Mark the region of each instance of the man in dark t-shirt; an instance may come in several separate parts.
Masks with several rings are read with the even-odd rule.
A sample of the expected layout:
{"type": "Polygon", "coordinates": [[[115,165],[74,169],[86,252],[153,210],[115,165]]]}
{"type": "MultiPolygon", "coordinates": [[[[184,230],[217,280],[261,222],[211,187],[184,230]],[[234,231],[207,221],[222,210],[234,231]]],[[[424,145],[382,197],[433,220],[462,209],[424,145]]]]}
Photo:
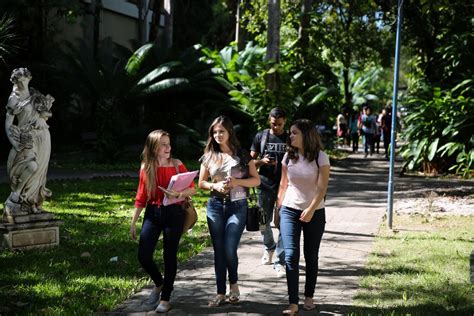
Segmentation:
{"type": "Polygon", "coordinates": [[[289,134],[285,131],[286,115],[282,109],[276,107],[270,111],[269,118],[270,129],[266,129],[257,133],[251,147],[251,155],[255,160],[256,167],[258,168],[261,182],[259,188],[258,203],[266,212],[267,223],[263,232],[262,230],[262,236],[265,249],[262,258],[262,263],[266,265],[272,264],[272,257],[275,252],[276,256],[273,266],[279,277],[285,276],[284,251],[280,233],[276,244],[270,224],[273,214],[281,177],[282,160],[286,150],[286,142],[289,134]]]}
{"type": "Polygon", "coordinates": [[[382,110],[381,127],[383,140],[384,144],[385,156],[386,159],[389,159],[389,148],[391,141],[391,137],[392,115],[392,109],[389,107],[387,107],[382,110]]]}

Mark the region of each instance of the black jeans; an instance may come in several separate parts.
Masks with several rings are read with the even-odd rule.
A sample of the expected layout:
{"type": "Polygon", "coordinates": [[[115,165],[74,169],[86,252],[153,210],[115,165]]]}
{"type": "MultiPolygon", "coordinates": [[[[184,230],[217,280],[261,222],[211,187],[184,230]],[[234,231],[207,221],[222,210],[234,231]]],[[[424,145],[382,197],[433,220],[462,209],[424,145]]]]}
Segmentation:
{"type": "Polygon", "coordinates": [[[353,132],[351,133],[352,143],[352,148],[353,152],[357,152],[358,150],[359,140],[359,136],[358,132],[353,132]]]}
{"type": "Polygon", "coordinates": [[[180,205],[174,204],[165,206],[148,205],[145,212],[143,223],[140,235],[138,251],[138,259],[141,265],[150,276],[157,287],[163,285],[161,295],[161,300],[169,301],[173,287],[177,271],[177,255],[178,247],[183,228],[184,218],[184,212],[180,205]],[[164,279],[158,267],[153,260],[153,256],[159,237],[163,231],[164,279]]]}
{"type": "Polygon", "coordinates": [[[385,156],[388,157],[389,152],[389,148],[391,141],[391,131],[383,131],[383,135],[384,149],[385,156]]]}

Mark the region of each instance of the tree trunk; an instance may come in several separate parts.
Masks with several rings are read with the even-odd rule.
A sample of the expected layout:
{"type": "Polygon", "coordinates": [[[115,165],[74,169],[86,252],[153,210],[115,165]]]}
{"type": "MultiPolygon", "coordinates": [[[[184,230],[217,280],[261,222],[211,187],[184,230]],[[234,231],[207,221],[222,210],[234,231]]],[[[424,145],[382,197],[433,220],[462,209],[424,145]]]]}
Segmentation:
{"type": "Polygon", "coordinates": [[[242,14],[246,8],[246,0],[239,0],[238,2],[237,0],[236,21],[236,35],[235,40],[237,43],[237,49],[238,51],[242,51],[245,47],[246,37],[246,31],[241,22],[242,14]]]}
{"type": "Polygon", "coordinates": [[[164,0],[165,21],[164,42],[164,47],[169,48],[172,46],[173,42],[173,0],[164,0]]]}
{"type": "MultiPolygon", "coordinates": [[[[280,0],[268,0],[268,22],[267,41],[267,45],[266,60],[271,61],[273,65],[279,63],[280,53],[280,22],[281,18],[280,5],[280,0]]],[[[271,91],[278,91],[278,79],[277,72],[272,73],[267,75],[266,81],[267,89],[271,91]]]]}
{"type": "Polygon", "coordinates": [[[150,29],[148,41],[150,42],[157,43],[159,42],[159,29],[160,25],[161,11],[163,0],[154,0],[152,10],[153,14],[150,29]]]}
{"type": "Polygon", "coordinates": [[[84,42],[88,44],[86,45],[92,49],[88,52],[91,57],[96,56],[97,54],[99,42],[100,20],[100,16],[102,5],[101,0],[91,0],[90,3],[85,5],[85,11],[83,33],[84,42]]]}
{"type": "Polygon", "coordinates": [[[343,73],[344,94],[345,104],[348,108],[352,108],[352,94],[349,87],[350,84],[349,79],[349,67],[344,66],[343,73]]]}
{"type": "Polygon", "coordinates": [[[91,47],[91,50],[89,52],[85,52],[83,53],[88,53],[92,58],[94,55],[94,50],[93,52],[94,43],[95,21],[96,5],[96,1],[92,0],[90,3],[85,5],[85,10],[86,14],[84,15],[84,19],[83,34],[84,42],[88,44],[88,47],[91,47]]]}
{"type": "Polygon", "coordinates": [[[298,37],[299,37],[299,44],[303,58],[303,63],[305,63],[306,57],[308,54],[309,40],[310,16],[313,0],[302,0],[301,13],[300,25],[298,37]]]}
{"type": "Polygon", "coordinates": [[[138,0],[136,4],[138,9],[138,35],[139,45],[141,46],[145,44],[146,42],[147,16],[148,14],[148,0],[138,0]]]}
{"type": "Polygon", "coordinates": [[[98,52],[100,33],[100,23],[101,25],[100,17],[102,6],[102,0],[92,0],[95,4],[93,9],[96,11],[94,11],[93,22],[94,24],[93,29],[94,27],[93,36],[93,55],[96,56],[98,52]]]}

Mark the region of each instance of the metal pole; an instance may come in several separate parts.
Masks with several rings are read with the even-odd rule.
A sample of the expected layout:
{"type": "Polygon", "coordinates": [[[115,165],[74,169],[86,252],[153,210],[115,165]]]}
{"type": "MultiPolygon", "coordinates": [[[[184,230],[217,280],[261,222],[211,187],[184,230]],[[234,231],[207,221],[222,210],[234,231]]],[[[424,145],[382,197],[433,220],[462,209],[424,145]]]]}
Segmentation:
{"type": "Polygon", "coordinates": [[[398,3],[397,28],[396,37],[395,56],[394,75],[393,87],[392,106],[392,119],[391,132],[390,155],[389,181],[388,184],[387,219],[389,228],[392,229],[393,213],[393,202],[394,180],[393,182],[394,174],[395,152],[395,148],[397,109],[397,105],[399,70],[400,50],[401,44],[401,29],[403,16],[403,12],[402,8],[403,4],[403,0],[399,0],[398,3]]]}

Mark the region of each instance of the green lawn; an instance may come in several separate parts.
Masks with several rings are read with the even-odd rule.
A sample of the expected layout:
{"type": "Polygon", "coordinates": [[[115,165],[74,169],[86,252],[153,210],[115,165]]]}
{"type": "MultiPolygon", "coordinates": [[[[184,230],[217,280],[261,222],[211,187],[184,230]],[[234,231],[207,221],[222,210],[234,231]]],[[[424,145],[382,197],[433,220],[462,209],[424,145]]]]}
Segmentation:
{"type": "Polygon", "coordinates": [[[396,216],[394,224],[395,233],[383,226],[375,242],[374,250],[368,260],[367,272],[360,282],[361,288],[355,298],[356,307],[351,311],[355,314],[390,315],[474,315],[474,303],[473,286],[470,282],[469,257],[474,245],[474,217],[459,216],[437,219],[420,216],[396,216]]]}
{"type": "MultiPolygon", "coordinates": [[[[140,169],[140,153],[128,153],[120,157],[116,160],[112,162],[98,162],[97,157],[90,154],[82,154],[78,152],[76,153],[68,154],[64,154],[57,159],[51,159],[49,166],[53,168],[72,170],[83,170],[106,171],[122,171],[126,170],[137,171],[140,169]]],[[[191,159],[183,160],[183,162],[186,166],[188,170],[199,170],[200,164],[197,157],[196,159],[191,159]]]]}
{"type": "MultiPolygon", "coordinates": [[[[73,314],[90,314],[94,312],[108,311],[112,309],[137,290],[149,283],[146,273],[141,269],[136,258],[137,244],[129,238],[129,226],[138,179],[120,178],[112,178],[88,181],[49,181],[48,186],[53,192],[53,196],[43,207],[65,222],[60,228],[60,246],[48,249],[11,252],[10,250],[0,251],[0,314],[8,313],[13,314],[39,313],[68,315],[73,314]],[[114,257],[119,257],[116,262],[109,260],[114,257]]],[[[204,203],[206,198],[198,193],[195,199],[200,219],[193,231],[182,239],[180,247],[179,261],[184,262],[210,244],[205,221],[204,203]]],[[[0,196],[6,198],[10,192],[7,184],[0,184],[0,196]]],[[[156,259],[161,261],[161,251],[157,251],[156,259]]]]}

